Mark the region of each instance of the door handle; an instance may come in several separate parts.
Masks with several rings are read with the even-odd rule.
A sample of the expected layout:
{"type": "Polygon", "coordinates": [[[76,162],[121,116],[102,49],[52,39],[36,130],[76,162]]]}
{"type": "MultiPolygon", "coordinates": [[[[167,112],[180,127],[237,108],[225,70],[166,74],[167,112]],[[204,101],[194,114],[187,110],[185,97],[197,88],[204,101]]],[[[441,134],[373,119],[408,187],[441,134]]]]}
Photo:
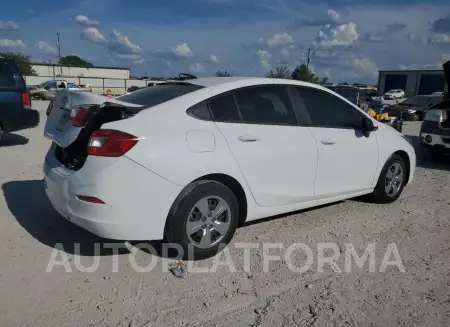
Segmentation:
{"type": "Polygon", "coordinates": [[[332,145],[336,143],[333,139],[324,139],[320,141],[322,144],[327,145],[332,145]]]}
{"type": "Polygon", "coordinates": [[[238,139],[239,140],[243,142],[254,142],[259,141],[259,138],[255,137],[256,136],[246,135],[242,135],[244,136],[239,136],[238,139]]]}

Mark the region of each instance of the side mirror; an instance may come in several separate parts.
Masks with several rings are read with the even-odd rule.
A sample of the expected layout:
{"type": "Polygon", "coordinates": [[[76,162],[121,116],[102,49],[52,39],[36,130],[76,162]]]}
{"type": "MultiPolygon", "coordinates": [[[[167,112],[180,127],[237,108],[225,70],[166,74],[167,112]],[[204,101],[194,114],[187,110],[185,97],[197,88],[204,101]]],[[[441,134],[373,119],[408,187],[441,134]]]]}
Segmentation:
{"type": "Polygon", "coordinates": [[[363,117],[362,120],[362,131],[367,138],[370,134],[372,132],[376,131],[378,128],[379,127],[375,125],[372,120],[366,117],[363,117]]]}

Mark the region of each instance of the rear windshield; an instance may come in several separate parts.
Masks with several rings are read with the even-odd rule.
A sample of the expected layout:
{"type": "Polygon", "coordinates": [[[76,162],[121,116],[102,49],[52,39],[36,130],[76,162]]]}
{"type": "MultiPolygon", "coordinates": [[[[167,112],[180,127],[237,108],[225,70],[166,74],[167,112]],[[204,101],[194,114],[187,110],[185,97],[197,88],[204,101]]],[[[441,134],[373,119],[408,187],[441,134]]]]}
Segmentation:
{"type": "Polygon", "coordinates": [[[162,83],[164,84],[159,84],[152,87],[147,87],[116,98],[118,100],[130,103],[144,106],[148,107],[155,106],[170,100],[178,97],[195,91],[204,88],[204,86],[197,85],[186,83],[162,83]]]}
{"type": "Polygon", "coordinates": [[[11,62],[5,61],[0,59],[0,88],[13,88],[20,87],[22,86],[21,77],[17,69],[14,64],[9,63],[11,62]]]}

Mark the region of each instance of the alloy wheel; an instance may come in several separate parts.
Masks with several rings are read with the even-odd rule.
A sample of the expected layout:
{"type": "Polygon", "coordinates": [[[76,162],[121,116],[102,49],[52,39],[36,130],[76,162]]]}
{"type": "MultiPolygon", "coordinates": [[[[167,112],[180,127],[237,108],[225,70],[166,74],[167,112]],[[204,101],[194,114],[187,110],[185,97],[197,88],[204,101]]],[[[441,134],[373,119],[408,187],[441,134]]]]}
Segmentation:
{"type": "Polygon", "coordinates": [[[402,186],[404,179],[404,175],[403,168],[401,164],[397,162],[394,162],[389,168],[386,175],[385,182],[385,191],[388,196],[393,197],[399,192],[402,186]]]}
{"type": "Polygon", "coordinates": [[[230,228],[231,218],[231,212],[229,204],[222,198],[217,196],[207,196],[199,200],[193,207],[190,212],[186,222],[186,233],[189,240],[194,246],[203,249],[207,249],[215,246],[226,236],[230,228]]]}

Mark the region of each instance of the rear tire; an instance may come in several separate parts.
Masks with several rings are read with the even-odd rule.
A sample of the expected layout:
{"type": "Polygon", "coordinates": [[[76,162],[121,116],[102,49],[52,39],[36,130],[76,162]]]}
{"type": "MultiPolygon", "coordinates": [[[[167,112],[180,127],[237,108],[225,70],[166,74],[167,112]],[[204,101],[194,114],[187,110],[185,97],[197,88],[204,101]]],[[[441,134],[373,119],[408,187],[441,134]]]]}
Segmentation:
{"type": "Polygon", "coordinates": [[[179,244],[183,250],[182,258],[186,260],[202,259],[214,256],[220,250],[229,243],[233,236],[237,227],[239,219],[239,207],[237,199],[233,192],[229,188],[223,184],[212,180],[202,180],[191,183],[183,190],[173,204],[167,219],[165,231],[165,239],[170,243],[179,244]],[[221,209],[221,213],[217,215],[215,210],[221,209]]]}
{"type": "Polygon", "coordinates": [[[401,156],[394,154],[388,159],[381,172],[376,186],[373,193],[370,196],[370,200],[375,203],[391,203],[397,200],[401,194],[408,178],[407,174],[406,165],[404,160],[401,156]]]}

